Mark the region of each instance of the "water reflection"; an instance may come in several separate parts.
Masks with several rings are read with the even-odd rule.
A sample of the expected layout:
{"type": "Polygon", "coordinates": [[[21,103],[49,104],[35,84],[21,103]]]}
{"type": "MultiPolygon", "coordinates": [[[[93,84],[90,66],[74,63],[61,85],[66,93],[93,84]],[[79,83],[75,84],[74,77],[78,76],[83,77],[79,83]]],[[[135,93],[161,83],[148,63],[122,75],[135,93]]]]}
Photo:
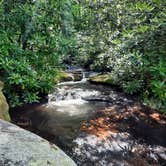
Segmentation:
{"type": "Polygon", "coordinates": [[[84,81],[61,83],[54,93],[49,95],[49,99],[47,103],[32,107],[22,108],[24,111],[19,111],[16,122],[21,118],[27,118],[30,122],[31,128],[38,134],[58,145],[64,150],[81,166],[105,166],[109,165],[138,166],[138,163],[144,166],[151,165],[160,165],[160,163],[166,163],[166,143],[164,143],[166,138],[166,120],[148,110],[144,110],[141,105],[137,103],[133,96],[129,97],[122,93],[118,92],[107,86],[93,85],[83,80],[84,81]]]}

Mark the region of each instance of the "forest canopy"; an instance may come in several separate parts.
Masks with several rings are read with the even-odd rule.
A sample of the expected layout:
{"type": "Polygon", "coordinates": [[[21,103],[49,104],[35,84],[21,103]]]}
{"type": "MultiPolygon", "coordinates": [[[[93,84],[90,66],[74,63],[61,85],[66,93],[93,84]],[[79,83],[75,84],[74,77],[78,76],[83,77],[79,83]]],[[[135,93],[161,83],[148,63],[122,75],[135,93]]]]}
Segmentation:
{"type": "Polygon", "coordinates": [[[141,97],[142,99],[150,104],[154,103],[160,110],[166,110],[166,2],[162,0],[109,0],[105,1],[101,0],[83,0],[81,1],[73,0],[0,0],[0,78],[5,84],[5,92],[9,101],[12,106],[38,101],[43,96],[48,94],[55,87],[55,78],[59,74],[59,70],[67,64],[71,65],[75,64],[89,70],[104,72],[108,72],[112,80],[112,84],[117,85],[125,92],[129,94],[135,94],[141,97]]]}

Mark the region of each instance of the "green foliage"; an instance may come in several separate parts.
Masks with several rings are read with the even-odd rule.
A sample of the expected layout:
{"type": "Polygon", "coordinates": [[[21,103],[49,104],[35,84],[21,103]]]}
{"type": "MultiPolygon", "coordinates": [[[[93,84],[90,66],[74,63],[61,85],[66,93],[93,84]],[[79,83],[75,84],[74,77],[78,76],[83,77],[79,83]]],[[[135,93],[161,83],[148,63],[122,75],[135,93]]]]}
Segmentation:
{"type": "Polygon", "coordinates": [[[79,30],[78,40],[80,41],[78,44],[78,53],[76,57],[77,63],[81,62],[82,66],[88,67],[94,70],[104,71],[108,71],[110,72],[115,84],[123,88],[125,92],[132,94],[135,93],[146,94],[146,98],[152,98],[160,103],[159,109],[166,103],[166,70],[165,66],[166,58],[166,16],[166,2],[159,0],[133,1],[125,0],[115,1],[110,2],[102,1],[82,1],[81,4],[80,13],[82,13],[81,21],[83,22],[80,24],[85,26],[81,29],[77,29],[79,30]],[[88,12],[89,17],[85,16],[88,12]]]}
{"type": "MultiPolygon", "coordinates": [[[[15,57],[3,53],[0,58],[0,72],[1,78],[5,83],[5,92],[7,95],[11,105],[13,106],[25,103],[30,103],[38,100],[41,95],[45,95],[52,89],[53,85],[53,79],[56,74],[56,70],[52,68],[50,69],[43,65],[38,68],[40,66],[33,66],[33,65],[27,58],[29,54],[25,56],[26,51],[22,50],[22,54],[18,57],[18,53],[15,57]],[[44,73],[42,67],[46,69],[44,73]]],[[[3,51],[8,52],[9,52],[8,47],[4,47],[3,51]]]]}
{"type": "Polygon", "coordinates": [[[38,101],[41,97],[46,95],[52,90],[55,85],[54,80],[55,76],[58,74],[58,70],[62,57],[67,55],[70,52],[72,52],[74,40],[73,29],[72,25],[74,20],[70,19],[68,21],[68,16],[72,17],[70,10],[69,10],[71,6],[70,1],[65,0],[63,1],[52,1],[54,0],[46,1],[40,0],[38,1],[2,1],[0,4],[0,51],[0,79],[5,82],[5,92],[11,106],[19,105],[25,103],[29,103],[38,101]],[[66,10],[65,13],[62,11],[66,10]]]}
{"type": "Polygon", "coordinates": [[[106,72],[110,72],[111,76],[111,82],[120,86],[127,94],[139,93],[146,99],[152,99],[156,100],[160,108],[163,108],[166,101],[166,32],[166,2],[161,0],[142,0],[138,1],[130,0],[98,1],[82,0],[83,1],[70,0],[54,1],[56,0],[22,1],[6,1],[2,0],[0,4],[0,73],[1,79],[5,80],[6,89],[6,93],[12,105],[16,105],[21,103],[37,101],[44,94],[49,93],[53,86],[54,79],[59,77],[57,71],[62,62],[79,64],[88,69],[106,72]]]}
{"type": "Polygon", "coordinates": [[[150,87],[154,96],[158,98],[160,101],[164,103],[166,100],[166,65],[165,61],[161,60],[158,62],[160,63],[153,66],[151,66],[150,70],[152,75],[153,75],[151,82],[150,87]]]}
{"type": "Polygon", "coordinates": [[[140,80],[136,80],[134,79],[128,82],[126,81],[125,80],[123,85],[122,83],[122,86],[124,90],[124,92],[128,93],[129,94],[133,94],[141,90],[142,86],[142,82],[140,80]]]}

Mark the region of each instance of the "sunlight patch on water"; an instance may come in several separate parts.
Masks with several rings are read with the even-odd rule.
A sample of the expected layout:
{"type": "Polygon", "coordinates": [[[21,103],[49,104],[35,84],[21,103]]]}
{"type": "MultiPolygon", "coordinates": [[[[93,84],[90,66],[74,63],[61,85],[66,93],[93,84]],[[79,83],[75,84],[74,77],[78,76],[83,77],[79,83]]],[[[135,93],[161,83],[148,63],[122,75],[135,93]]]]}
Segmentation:
{"type": "Polygon", "coordinates": [[[87,103],[85,100],[79,99],[70,99],[66,100],[61,100],[57,101],[53,102],[55,101],[49,103],[49,105],[54,106],[64,106],[77,105],[81,105],[87,103]]]}

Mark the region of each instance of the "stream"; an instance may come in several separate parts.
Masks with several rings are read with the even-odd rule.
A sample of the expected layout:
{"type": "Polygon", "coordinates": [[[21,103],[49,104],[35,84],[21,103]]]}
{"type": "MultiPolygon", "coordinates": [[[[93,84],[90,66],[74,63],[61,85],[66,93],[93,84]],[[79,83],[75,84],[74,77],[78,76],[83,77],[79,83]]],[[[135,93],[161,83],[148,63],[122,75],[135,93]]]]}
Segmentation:
{"type": "Polygon", "coordinates": [[[43,137],[59,146],[62,149],[80,166],[133,166],[166,165],[166,117],[160,114],[155,110],[153,110],[143,105],[135,96],[128,96],[114,88],[104,85],[96,85],[87,81],[87,77],[96,74],[91,72],[83,72],[83,79],[75,82],[72,81],[60,83],[53,93],[48,96],[48,102],[44,103],[24,105],[24,106],[15,108],[11,112],[11,116],[14,123],[43,137]]]}

